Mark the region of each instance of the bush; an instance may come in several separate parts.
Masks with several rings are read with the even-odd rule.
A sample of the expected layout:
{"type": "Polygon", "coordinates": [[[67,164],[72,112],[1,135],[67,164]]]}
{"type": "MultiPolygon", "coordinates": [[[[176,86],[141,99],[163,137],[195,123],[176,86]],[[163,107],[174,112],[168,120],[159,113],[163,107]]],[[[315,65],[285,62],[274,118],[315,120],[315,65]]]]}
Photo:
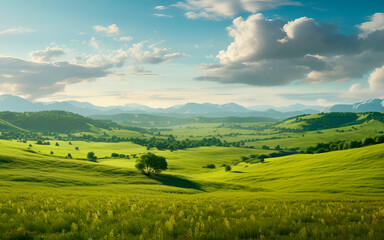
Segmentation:
{"type": "Polygon", "coordinates": [[[230,165],[226,165],[225,167],[225,171],[231,171],[232,169],[230,165]]]}
{"type": "Polygon", "coordinates": [[[216,168],[215,164],[209,164],[205,166],[202,167],[205,168],[210,168],[212,169],[216,168]]]}

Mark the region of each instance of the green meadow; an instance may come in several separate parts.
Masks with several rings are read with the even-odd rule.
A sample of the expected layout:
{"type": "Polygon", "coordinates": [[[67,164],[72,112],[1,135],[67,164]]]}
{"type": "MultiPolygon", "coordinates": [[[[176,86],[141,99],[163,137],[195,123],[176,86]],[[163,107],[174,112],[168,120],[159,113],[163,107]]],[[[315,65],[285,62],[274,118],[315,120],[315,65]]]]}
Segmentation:
{"type": "MultiPolygon", "coordinates": [[[[57,140],[46,132],[41,134],[51,145],[42,145],[31,139],[24,140],[18,139],[0,140],[0,239],[384,239],[384,144],[377,144],[351,149],[315,154],[306,154],[300,151],[322,142],[361,140],[367,137],[379,136],[384,129],[383,123],[375,119],[328,128],[291,131],[286,129],[297,129],[299,120],[291,120],[281,122],[249,123],[191,123],[173,126],[151,133],[163,139],[172,134],[177,139],[216,137],[229,141],[245,141],[239,147],[207,146],[173,150],[159,150],[127,141],[115,142],[102,142],[57,140]],[[136,161],[147,151],[165,157],[169,169],[157,175],[145,176],[135,168],[136,161]],[[244,156],[276,153],[275,145],[285,148],[296,148],[300,150],[296,154],[251,162],[242,160],[244,156]],[[97,157],[96,161],[87,160],[88,152],[94,152],[97,157]],[[118,157],[111,157],[111,153],[124,154],[118,157]],[[230,171],[224,170],[227,165],[232,166],[230,171]],[[215,165],[208,169],[206,165],[215,165]]],[[[97,128],[92,134],[129,134],[143,138],[143,134],[132,130],[118,128],[108,129],[97,128]]],[[[323,118],[317,115],[313,118],[323,118]]]]}

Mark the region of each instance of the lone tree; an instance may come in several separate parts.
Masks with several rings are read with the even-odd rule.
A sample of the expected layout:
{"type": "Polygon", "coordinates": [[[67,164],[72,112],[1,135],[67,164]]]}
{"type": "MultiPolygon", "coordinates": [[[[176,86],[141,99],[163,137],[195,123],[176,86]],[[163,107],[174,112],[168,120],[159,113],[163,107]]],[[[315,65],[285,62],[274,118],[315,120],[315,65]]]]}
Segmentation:
{"type": "Polygon", "coordinates": [[[166,159],[166,158],[147,152],[149,153],[144,154],[136,161],[137,163],[135,167],[146,175],[149,176],[152,174],[157,174],[161,172],[162,170],[166,170],[168,165],[166,159]]]}
{"type": "Polygon", "coordinates": [[[87,157],[87,159],[95,161],[97,158],[98,157],[96,157],[94,152],[88,152],[87,157]]]}

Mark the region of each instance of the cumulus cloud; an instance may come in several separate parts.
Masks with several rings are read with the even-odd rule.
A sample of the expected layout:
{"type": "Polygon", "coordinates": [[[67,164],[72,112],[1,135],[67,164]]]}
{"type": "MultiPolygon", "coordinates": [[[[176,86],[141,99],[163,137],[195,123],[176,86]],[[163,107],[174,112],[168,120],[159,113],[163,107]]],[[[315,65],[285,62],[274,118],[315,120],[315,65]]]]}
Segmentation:
{"type": "Polygon", "coordinates": [[[112,25],[106,27],[101,25],[97,25],[93,26],[93,29],[97,32],[101,32],[109,36],[117,35],[121,32],[119,32],[119,28],[116,24],[112,24],[112,25]]]}
{"type": "Polygon", "coordinates": [[[221,18],[227,18],[232,17],[241,12],[248,12],[255,13],[264,10],[276,8],[280,6],[291,5],[301,5],[301,3],[295,1],[287,0],[187,0],[182,2],[179,2],[173,5],[174,6],[184,9],[186,12],[185,16],[190,19],[196,19],[201,18],[217,20],[221,18]]]}
{"type": "Polygon", "coordinates": [[[149,45],[146,49],[145,44],[146,42],[142,42],[134,44],[133,44],[132,48],[128,49],[127,51],[127,55],[139,62],[141,63],[152,64],[156,64],[170,61],[179,58],[187,56],[183,53],[179,52],[172,52],[171,49],[167,48],[163,48],[157,47],[156,44],[149,45]]]}
{"type": "Polygon", "coordinates": [[[229,34],[234,40],[226,49],[219,52],[217,56],[219,64],[206,64],[200,65],[206,75],[196,78],[200,80],[207,80],[225,83],[241,83],[262,86],[276,86],[298,81],[310,83],[319,83],[327,81],[345,81],[351,79],[361,78],[364,74],[384,64],[384,47],[382,43],[384,39],[384,30],[378,30],[361,39],[357,34],[347,35],[339,33],[336,25],[322,23],[318,23],[313,19],[304,17],[288,22],[278,19],[267,19],[261,14],[254,14],[245,19],[240,17],[233,20],[233,25],[227,28],[229,34]]]}
{"type": "Polygon", "coordinates": [[[17,58],[0,56],[0,85],[2,89],[34,99],[44,96],[63,91],[67,85],[88,81],[106,76],[110,73],[105,68],[95,67],[89,67],[72,64],[67,62],[53,63],[40,63],[28,61],[17,58]]]}
{"type": "Polygon", "coordinates": [[[376,31],[380,31],[384,30],[384,13],[375,13],[374,15],[370,17],[371,21],[363,23],[360,25],[358,25],[358,27],[361,31],[360,37],[363,38],[365,38],[370,34],[376,31]]]}
{"type": "Polygon", "coordinates": [[[49,62],[62,56],[66,54],[65,53],[64,50],[58,47],[54,47],[52,48],[48,47],[44,50],[40,50],[34,51],[29,54],[31,59],[36,62],[49,62]]]}
{"type": "Polygon", "coordinates": [[[34,32],[35,30],[27,28],[21,27],[13,27],[2,31],[0,31],[0,35],[12,34],[19,33],[27,33],[34,32]]]}
{"type": "Polygon", "coordinates": [[[343,97],[352,98],[367,98],[384,97],[384,64],[383,66],[375,69],[370,75],[368,79],[368,86],[363,86],[363,85],[359,83],[355,84],[352,85],[348,91],[344,95],[343,93],[343,97]]]}

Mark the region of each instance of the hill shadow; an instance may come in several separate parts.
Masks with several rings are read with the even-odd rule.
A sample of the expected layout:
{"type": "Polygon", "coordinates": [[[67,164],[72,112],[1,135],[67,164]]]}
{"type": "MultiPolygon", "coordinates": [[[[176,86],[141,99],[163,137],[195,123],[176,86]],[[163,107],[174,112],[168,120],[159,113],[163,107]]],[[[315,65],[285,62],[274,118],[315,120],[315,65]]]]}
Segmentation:
{"type": "Polygon", "coordinates": [[[160,174],[162,175],[156,175],[150,176],[150,178],[159,182],[160,182],[165,185],[170,186],[181,188],[196,189],[194,190],[204,191],[199,184],[193,181],[192,181],[180,176],[172,175],[160,174]]]}

